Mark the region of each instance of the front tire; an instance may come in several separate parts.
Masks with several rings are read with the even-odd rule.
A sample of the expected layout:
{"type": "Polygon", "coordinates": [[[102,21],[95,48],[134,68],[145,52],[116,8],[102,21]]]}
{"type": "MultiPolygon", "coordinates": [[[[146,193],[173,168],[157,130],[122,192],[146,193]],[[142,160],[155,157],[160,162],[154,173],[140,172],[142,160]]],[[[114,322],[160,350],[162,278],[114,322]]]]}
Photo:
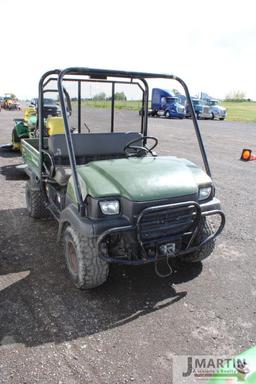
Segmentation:
{"type": "MultiPolygon", "coordinates": [[[[208,242],[198,250],[192,253],[185,255],[181,257],[181,261],[187,263],[195,263],[203,260],[210,256],[214,250],[215,246],[215,239],[213,239],[208,242]]],[[[199,231],[195,241],[195,244],[199,244],[212,234],[213,232],[212,226],[204,219],[200,225],[199,231]]]]}
{"type": "Polygon", "coordinates": [[[64,232],[63,238],[64,242],[64,250],[67,269],[70,277],[75,286],[80,289],[91,289],[100,286],[107,280],[109,272],[109,264],[99,257],[96,241],[78,233],[75,229],[70,226],[67,226],[64,232]]]}
{"type": "Polygon", "coordinates": [[[165,118],[170,118],[171,116],[170,112],[167,110],[165,113],[165,118]]]}
{"type": "Polygon", "coordinates": [[[215,118],[215,117],[214,113],[210,114],[212,115],[211,118],[213,121],[215,118]]]}

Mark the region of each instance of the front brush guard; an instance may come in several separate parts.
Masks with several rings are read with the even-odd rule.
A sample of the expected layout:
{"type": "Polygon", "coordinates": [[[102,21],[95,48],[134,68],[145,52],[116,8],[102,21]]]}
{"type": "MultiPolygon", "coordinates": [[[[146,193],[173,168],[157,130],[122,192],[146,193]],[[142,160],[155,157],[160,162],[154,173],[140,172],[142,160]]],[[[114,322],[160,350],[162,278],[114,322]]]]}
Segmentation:
{"type": "MultiPolygon", "coordinates": [[[[141,238],[141,222],[145,214],[160,211],[165,209],[193,207],[196,209],[195,227],[192,233],[189,241],[185,249],[177,252],[174,256],[180,256],[197,251],[206,244],[217,237],[222,231],[225,225],[225,216],[223,212],[217,209],[203,212],[202,213],[200,205],[196,202],[190,201],[191,202],[170,204],[145,208],[138,217],[136,224],[126,226],[111,228],[103,232],[97,239],[97,245],[100,258],[109,263],[114,263],[132,265],[139,265],[151,262],[156,262],[165,257],[164,255],[157,255],[154,257],[148,257],[145,248],[145,244],[141,238]],[[105,238],[110,235],[120,233],[126,232],[128,231],[136,231],[137,240],[142,250],[143,258],[135,260],[128,260],[121,258],[102,255],[101,245],[105,238]],[[192,246],[198,232],[200,221],[201,223],[202,218],[215,215],[219,215],[221,220],[218,229],[199,244],[192,246]]],[[[180,233],[181,237],[184,233],[180,233]]]]}

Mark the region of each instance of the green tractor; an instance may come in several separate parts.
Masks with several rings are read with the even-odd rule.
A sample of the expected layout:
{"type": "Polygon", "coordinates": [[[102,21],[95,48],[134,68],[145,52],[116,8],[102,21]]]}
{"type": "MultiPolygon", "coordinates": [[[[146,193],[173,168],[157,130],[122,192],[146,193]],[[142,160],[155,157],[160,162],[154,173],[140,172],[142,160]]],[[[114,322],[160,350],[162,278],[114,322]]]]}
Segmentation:
{"type": "Polygon", "coordinates": [[[59,222],[58,238],[63,244],[63,251],[69,276],[75,285],[81,289],[89,289],[99,286],[107,280],[111,263],[134,265],[154,263],[156,271],[159,275],[159,262],[163,262],[172,272],[172,260],[179,260],[185,263],[193,263],[209,257],[213,251],[216,237],[221,233],[225,223],[225,217],[221,209],[219,200],[215,196],[215,191],[206,154],[192,102],[185,82],[176,76],[158,74],[83,68],[74,68],[50,71],[43,75],[39,83],[38,138],[21,139],[21,149],[29,179],[26,186],[26,196],[27,208],[30,216],[38,219],[51,215],[59,222]],[[192,119],[204,164],[205,171],[186,159],[169,156],[158,156],[155,150],[158,144],[158,139],[147,134],[149,88],[147,79],[162,79],[176,79],[183,86],[192,114],[192,119]],[[88,82],[111,83],[112,93],[110,132],[81,133],[81,84],[88,82]],[[125,84],[137,85],[142,93],[142,107],[144,111],[139,126],[139,131],[115,131],[115,101],[114,92],[116,84],[125,84]],[[51,81],[57,84],[62,113],[62,117],[51,117],[45,120],[43,112],[45,87],[51,81]],[[72,132],[66,106],[65,81],[77,83],[78,91],[76,133],[72,132]],[[218,217],[218,225],[212,228],[209,218],[218,217]]]}
{"type": "Polygon", "coordinates": [[[35,133],[35,129],[37,124],[37,116],[36,109],[33,107],[29,107],[25,109],[24,114],[24,118],[22,119],[14,119],[15,125],[12,131],[12,143],[11,141],[13,151],[20,151],[21,139],[24,138],[34,137],[35,133]]]}
{"type": "MultiPolygon", "coordinates": [[[[33,99],[30,106],[25,109],[23,119],[14,119],[15,125],[12,131],[12,150],[16,151],[20,151],[21,139],[26,138],[33,138],[37,136],[38,132],[37,116],[38,112],[38,104],[37,99],[33,99]]],[[[54,99],[47,98],[44,101],[43,111],[44,119],[46,119],[50,116],[60,116],[60,111],[59,107],[54,99]]]]}

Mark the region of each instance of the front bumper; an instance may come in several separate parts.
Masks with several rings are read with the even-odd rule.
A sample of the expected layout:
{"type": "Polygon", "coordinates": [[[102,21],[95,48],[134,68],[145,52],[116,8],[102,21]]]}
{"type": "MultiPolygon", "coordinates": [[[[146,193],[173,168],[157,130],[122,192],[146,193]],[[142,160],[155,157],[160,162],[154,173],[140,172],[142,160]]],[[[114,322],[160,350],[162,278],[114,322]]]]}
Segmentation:
{"type": "Polygon", "coordinates": [[[221,119],[225,119],[227,116],[227,111],[223,110],[215,110],[211,111],[213,112],[215,117],[221,119]]]}
{"type": "Polygon", "coordinates": [[[210,113],[199,112],[199,117],[205,119],[211,119],[212,118],[212,114],[210,113]]]}
{"type": "Polygon", "coordinates": [[[169,109],[165,109],[163,112],[163,114],[164,116],[167,111],[170,113],[170,117],[173,118],[185,118],[186,115],[185,110],[179,110],[169,109]]]}
{"type": "Polygon", "coordinates": [[[171,111],[171,117],[176,118],[185,118],[185,113],[183,112],[177,112],[171,111]]]}
{"type": "MultiPolygon", "coordinates": [[[[168,210],[186,209],[186,208],[195,210],[194,215],[191,233],[189,233],[190,238],[185,248],[178,250],[175,256],[181,256],[198,250],[207,243],[217,237],[223,230],[225,223],[225,215],[221,210],[219,200],[213,198],[212,200],[200,205],[197,202],[193,201],[163,205],[146,208],[140,213],[135,224],[116,227],[105,230],[97,239],[98,252],[100,257],[107,262],[123,264],[136,265],[143,264],[151,262],[155,262],[162,258],[167,257],[164,255],[160,255],[159,253],[151,257],[148,256],[145,248],[147,244],[147,239],[143,238],[142,227],[144,218],[149,214],[153,214],[157,212],[168,210]],[[121,234],[132,231],[135,232],[137,241],[144,257],[132,260],[125,259],[122,257],[113,257],[102,253],[102,243],[111,235],[121,234]],[[194,241],[198,232],[198,229],[202,219],[214,215],[219,216],[220,220],[219,227],[209,236],[199,244],[195,245],[194,241]]],[[[173,241],[174,236],[170,235],[169,237],[163,233],[163,239],[156,239],[150,242],[155,242],[156,248],[159,244],[159,240],[161,243],[173,241]]],[[[181,232],[176,234],[176,238],[178,238],[188,234],[181,232]]]]}

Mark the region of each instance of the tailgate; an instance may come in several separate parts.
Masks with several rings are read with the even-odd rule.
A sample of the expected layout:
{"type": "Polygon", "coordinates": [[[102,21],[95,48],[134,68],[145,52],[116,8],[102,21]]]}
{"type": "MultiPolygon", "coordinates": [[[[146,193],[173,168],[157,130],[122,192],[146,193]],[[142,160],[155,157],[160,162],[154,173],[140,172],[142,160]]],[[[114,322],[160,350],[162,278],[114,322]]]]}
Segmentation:
{"type": "Polygon", "coordinates": [[[22,139],[21,142],[21,148],[22,156],[24,160],[25,163],[31,171],[39,177],[39,152],[38,150],[39,140],[40,139],[36,138],[28,139],[22,139]]]}

